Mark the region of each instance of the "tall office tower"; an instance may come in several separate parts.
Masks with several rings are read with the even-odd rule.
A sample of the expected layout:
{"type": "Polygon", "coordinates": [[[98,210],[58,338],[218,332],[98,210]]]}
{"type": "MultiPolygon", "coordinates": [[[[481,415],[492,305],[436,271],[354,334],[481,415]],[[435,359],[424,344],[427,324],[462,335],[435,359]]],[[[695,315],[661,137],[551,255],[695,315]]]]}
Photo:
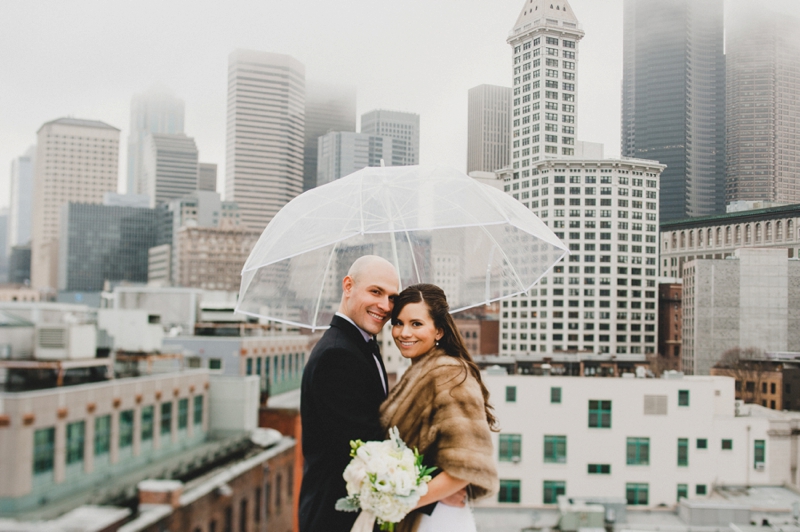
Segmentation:
{"type": "Polygon", "coordinates": [[[662,175],[660,215],[664,221],[722,213],[725,209],[725,58],[723,52],[723,0],[624,0],[624,17],[621,144],[622,156],[656,160],[668,166],[662,175]]]}
{"type": "Polygon", "coordinates": [[[204,163],[200,162],[198,165],[198,177],[197,190],[201,191],[216,192],[217,188],[217,164],[211,163],[204,163]]]}
{"type": "Polygon", "coordinates": [[[420,119],[418,114],[405,112],[382,110],[374,110],[361,115],[361,133],[377,136],[389,137],[406,142],[405,153],[402,158],[400,165],[419,165],[420,119]]]}
{"type": "Polygon", "coordinates": [[[800,39],[797,32],[800,19],[784,14],[775,13],[762,5],[750,4],[752,8],[730,15],[727,31],[726,70],[727,83],[726,116],[727,131],[726,140],[727,202],[753,200],[792,204],[800,203],[800,72],[800,39]]]}
{"type": "Polygon", "coordinates": [[[134,96],[131,101],[131,112],[130,129],[128,141],[127,178],[127,192],[142,194],[146,188],[143,177],[143,163],[144,145],[147,135],[152,133],[167,134],[179,134],[184,132],[184,102],[167,89],[162,87],[154,87],[145,92],[134,96]]]}
{"type": "Polygon", "coordinates": [[[313,82],[308,82],[306,86],[305,117],[305,133],[303,190],[308,190],[317,186],[318,138],[331,131],[350,132],[356,132],[356,91],[354,87],[349,87],[330,85],[313,82]]]}
{"type": "Polygon", "coordinates": [[[36,146],[31,146],[23,155],[12,160],[10,177],[9,212],[7,244],[8,252],[15,246],[29,244],[31,239],[32,201],[36,146]]]}
{"type": "Polygon", "coordinates": [[[513,50],[512,154],[511,159],[514,173],[520,172],[521,177],[528,177],[531,163],[548,157],[575,156],[577,118],[576,114],[578,43],[584,34],[568,2],[547,0],[528,0],[525,5],[507,39],[513,50]]]}
{"type": "Polygon", "coordinates": [[[318,138],[318,161],[316,182],[317,186],[325,184],[350,174],[365,167],[379,167],[384,160],[385,166],[403,166],[407,155],[407,142],[393,138],[352,132],[330,132],[318,138]]]}
{"type": "Polygon", "coordinates": [[[99,121],[70,118],[62,118],[44,124],[39,130],[34,174],[32,227],[31,231],[32,245],[31,281],[34,288],[43,289],[54,289],[57,285],[58,239],[60,235],[61,207],[68,203],[101,203],[106,192],[117,192],[119,146],[119,129],[99,121]]]}
{"type": "Polygon", "coordinates": [[[467,172],[479,171],[492,172],[507,167],[510,161],[511,107],[511,97],[512,89],[493,85],[480,85],[470,89],[468,93],[468,149],[467,172]]]}
{"type": "Polygon", "coordinates": [[[571,253],[526,294],[502,303],[500,353],[507,356],[560,352],[580,352],[620,354],[648,354],[657,352],[657,306],[658,210],[659,176],[664,167],[654,161],[627,159],[584,159],[564,158],[539,161],[530,167],[530,177],[513,177],[516,173],[509,173],[504,189],[540,217],[569,247],[571,253]]]}
{"type": "Polygon", "coordinates": [[[150,199],[150,207],[190,194],[198,189],[198,152],[194,139],[183,134],[150,134],[145,138],[142,161],[143,179],[144,187],[141,193],[148,195],[150,199]]]}
{"type": "Polygon", "coordinates": [[[287,55],[237,49],[229,55],[225,198],[229,201],[235,201],[239,206],[242,224],[249,229],[263,230],[280,208],[303,191],[304,120],[305,104],[305,69],[302,63],[287,55]]]}

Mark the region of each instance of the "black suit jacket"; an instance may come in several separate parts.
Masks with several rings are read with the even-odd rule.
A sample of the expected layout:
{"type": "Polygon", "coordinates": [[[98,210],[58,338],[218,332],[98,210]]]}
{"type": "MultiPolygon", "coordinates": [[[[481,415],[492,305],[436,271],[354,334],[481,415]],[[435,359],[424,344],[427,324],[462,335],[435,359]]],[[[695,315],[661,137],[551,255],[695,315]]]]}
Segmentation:
{"type": "Polygon", "coordinates": [[[385,373],[382,360],[380,373],[373,356],[361,333],[353,324],[338,316],[334,316],[331,325],[311,352],[303,374],[301,393],[302,444],[305,463],[299,503],[300,532],[349,532],[356,518],[356,513],[336,511],[335,504],[338,499],[347,495],[342,473],[350,460],[350,441],[357,439],[365,441],[385,439],[379,420],[379,408],[386,396],[382,383],[385,373]]]}

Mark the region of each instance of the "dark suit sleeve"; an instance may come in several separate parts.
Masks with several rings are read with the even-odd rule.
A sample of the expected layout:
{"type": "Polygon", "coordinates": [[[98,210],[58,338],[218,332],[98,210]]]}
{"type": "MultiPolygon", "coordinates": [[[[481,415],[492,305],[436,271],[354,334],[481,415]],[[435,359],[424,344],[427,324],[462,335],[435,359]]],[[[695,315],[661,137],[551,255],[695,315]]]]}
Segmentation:
{"type": "Polygon", "coordinates": [[[368,380],[371,376],[366,358],[362,354],[342,349],[331,349],[326,351],[320,359],[314,373],[313,384],[321,414],[318,418],[324,423],[324,433],[330,435],[331,451],[338,455],[343,451],[346,458],[349,453],[349,442],[353,439],[361,439],[365,441],[385,439],[379,422],[378,408],[368,380]]]}

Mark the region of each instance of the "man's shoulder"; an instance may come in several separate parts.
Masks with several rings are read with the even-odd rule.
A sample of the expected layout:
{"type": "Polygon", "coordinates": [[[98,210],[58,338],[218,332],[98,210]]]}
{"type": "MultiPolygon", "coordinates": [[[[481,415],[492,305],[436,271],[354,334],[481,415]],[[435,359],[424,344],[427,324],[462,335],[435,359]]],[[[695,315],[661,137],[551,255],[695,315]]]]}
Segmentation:
{"type": "Polygon", "coordinates": [[[337,354],[358,354],[360,350],[358,345],[351,336],[344,331],[336,327],[330,327],[323,335],[314,347],[311,352],[309,360],[319,360],[337,354]]]}

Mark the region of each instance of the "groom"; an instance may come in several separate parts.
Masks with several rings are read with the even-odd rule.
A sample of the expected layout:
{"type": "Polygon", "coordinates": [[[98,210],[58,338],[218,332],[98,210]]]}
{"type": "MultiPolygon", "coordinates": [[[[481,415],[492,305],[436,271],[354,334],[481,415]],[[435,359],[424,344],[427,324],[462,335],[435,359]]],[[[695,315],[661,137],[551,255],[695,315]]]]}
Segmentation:
{"type": "Polygon", "coordinates": [[[305,462],[299,505],[300,532],[349,532],[358,514],[334,510],[336,501],[347,495],[342,473],[348,464],[351,440],[383,440],[385,435],[379,423],[379,407],[388,394],[387,376],[375,337],[390,318],[394,299],[398,292],[399,278],[392,264],[378,256],[363,256],[354,262],[342,283],[343,293],[339,310],[333,318],[330,327],[313,349],[303,373],[301,397],[302,443],[305,462]]]}

